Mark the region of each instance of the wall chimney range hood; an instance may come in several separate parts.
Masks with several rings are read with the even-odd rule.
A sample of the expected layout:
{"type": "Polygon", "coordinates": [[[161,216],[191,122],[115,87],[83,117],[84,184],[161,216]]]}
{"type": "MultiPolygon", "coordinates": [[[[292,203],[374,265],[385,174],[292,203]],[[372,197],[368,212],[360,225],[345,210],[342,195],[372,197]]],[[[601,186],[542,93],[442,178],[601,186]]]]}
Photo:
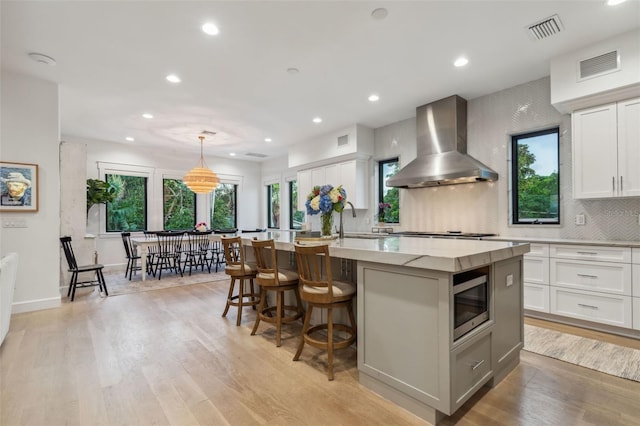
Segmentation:
{"type": "Polygon", "coordinates": [[[498,179],[498,174],[493,170],[466,153],[467,147],[467,100],[455,95],[418,107],[416,111],[417,137],[417,157],[403,168],[395,175],[387,180],[386,185],[390,187],[409,188],[415,188],[489,181],[494,181],[498,179]]]}

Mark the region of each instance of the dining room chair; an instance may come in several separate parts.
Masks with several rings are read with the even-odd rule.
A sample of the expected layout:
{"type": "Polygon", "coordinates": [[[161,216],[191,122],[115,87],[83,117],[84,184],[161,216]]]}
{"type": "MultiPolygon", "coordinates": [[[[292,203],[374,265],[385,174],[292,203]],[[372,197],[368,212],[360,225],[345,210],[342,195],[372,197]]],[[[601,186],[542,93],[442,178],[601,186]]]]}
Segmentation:
{"type": "Polygon", "coordinates": [[[60,237],[61,244],[64,251],[68,266],[68,270],[71,274],[67,296],[70,297],[72,302],[74,301],[76,289],[78,287],[85,287],[98,286],[101,293],[104,292],[105,296],[108,296],[107,286],[102,272],[104,265],[96,263],[87,265],[78,265],[75,256],[72,246],[72,238],[69,236],[60,237]],[[91,272],[95,273],[95,280],[78,281],[78,275],[81,273],[89,273],[91,272]]]}
{"type": "Polygon", "coordinates": [[[131,240],[131,232],[121,232],[121,235],[123,242],[127,259],[127,264],[125,272],[125,277],[128,277],[131,281],[132,275],[137,271],[142,269],[138,264],[138,262],[141,258],[137,252],[137,248],[133,244],[131,240]]]}
{"type": "Polygon", "coordinates": [[[182,272],[185,272],[187,265],[189,265],[189,277],[192,273],[192,269],[200,267],[203,272],[205,267],[207,267],[210,273],[211,265],[209,257],[210,245],[210,236],[213,231],[206,231],[202,232],[198,231],[189,231],[184,234],[187,236],[187,240],[184,251],[183,267],[182,272]]]}
{"type": "Polygon", "coordinates": [[[298,287],[298,275],[296,271],[278,267],[277,254],[274,239],[259,240],[255,236],[252,241],[257,267],[256,281],[260,287],[260,301],[257,311],[256,320],[251,335],[255,335],[261,321],[276,325],[276,346],[281,347],[281,336],[282,324],[290,323],[302,318],[304,313],[298,287]],[[295,305],[286,305],[285,300],[285,292],[293,293],[296,303],[295,305]],[[275,293],[275,306],[267,306],[267,292],[275,293]]]}
{"type": "Polygon", "coordinates": [[[181,278],[184,274],[180,265],[183,251],[182,242],[184,233],[178,232],[165,231],[155,232],[157,241],[157,248],[154,254],[153,275],[161,279],[162,271],[165,270],[169,270],[180,274],[181,278]]]}
{"type": "Polygon", "coordinates": [[[223,246],[225,258],[225,273],[230,276],[230,283],[226,305],[223,312],[222,317],[226,317],[228,311],[231,306],[237,307],[238,311],[236,325],[240,326],[243,307],[250,306],[255,310],[260,300],[260,296],[254,286],[254,280],[257,274],[257,267],[255,263],[250,263],[245,260],[244,248],[240,236],[230,237],[222,236],[221,241],[223,246]],[[238,291],[235,294],[235,281],[239,281],[238,291]],[[249,289],[246,285],[249,280],[249,289]]]}
{"type": "Polygon", "coordinates": [[[356,341],[356,323],[353,310],[353,300],[356,295],[356,287],[352,283],[333,280],[328,244],[301,245],[297,242],[294,246],[296,257],[299,279],[299,287],[301,299],[308,304],[298,348],[293,360],[297,361],[300,357],[305,344],[327,351],[328,363],[327,373],[329,381],[334,379],[333,361],[334,357],[334,350],[348,347],[356,341]],[[340,308],[347,309],[350,325],[333,322],[333,311],[340,308]],[[326,322],[310,326],[313,309],[326,309],[326,322]],[[343,332],[336,336],[336,331],[343,332]]]}

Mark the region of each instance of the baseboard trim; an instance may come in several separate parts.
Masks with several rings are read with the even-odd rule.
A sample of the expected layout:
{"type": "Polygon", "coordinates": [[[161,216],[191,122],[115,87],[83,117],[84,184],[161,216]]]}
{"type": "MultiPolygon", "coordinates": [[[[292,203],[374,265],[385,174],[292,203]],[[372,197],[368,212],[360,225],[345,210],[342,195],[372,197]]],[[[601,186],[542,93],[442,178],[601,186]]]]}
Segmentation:
{"type": "Polygon", "coordinates": [[[61,305],[61,296],[50,298],[33,300],[21,302],[14,302],[12,305],[12,314],[22,313],[35,311],[48,309],[59,308],[61,305]]]}

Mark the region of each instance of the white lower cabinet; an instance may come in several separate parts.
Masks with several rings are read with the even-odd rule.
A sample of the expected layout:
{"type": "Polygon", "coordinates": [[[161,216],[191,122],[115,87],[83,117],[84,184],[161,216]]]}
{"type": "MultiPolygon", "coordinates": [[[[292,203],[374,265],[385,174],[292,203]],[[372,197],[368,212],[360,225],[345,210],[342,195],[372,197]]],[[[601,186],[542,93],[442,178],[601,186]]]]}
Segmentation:
{"type": "Polygon", "coordinates": [[[608,262],[596,262],[573,260],[558,259],[552,258],[550,265],[550,276],[552,284],[558,286],[625,295],[631,296],[631,264],[608,262]]]}
{"type": "Polygon", "coordinates": [[[633,306],[633,328],[637,330],[640,330],[640,297],[634,297],[632,298],[633,306]]]}
{"type": "Polygon", "coordinates": [[[632,301],[630,296],[615,295],[550,286],[551,301],[550,312],[553,314],[566,316],[584,320],[602,323],[620,327],[632,328],[632,301]]]}
{"type": "Polygon", "coordinates": [[[549,285],[524,282],[523,289],[524,287],[524,308],[526,309],[549,313],[549,285]]]}

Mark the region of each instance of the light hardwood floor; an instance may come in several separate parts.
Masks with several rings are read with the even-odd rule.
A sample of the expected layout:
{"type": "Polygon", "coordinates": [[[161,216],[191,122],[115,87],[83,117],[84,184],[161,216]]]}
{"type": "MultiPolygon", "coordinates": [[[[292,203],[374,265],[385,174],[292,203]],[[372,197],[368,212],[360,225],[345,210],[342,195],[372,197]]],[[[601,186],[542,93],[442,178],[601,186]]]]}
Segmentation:
{"type": "MultiPolygon", "coordinates": [[[[283,347],[275,347],[273,326],[261,325],[256,336],[249,336],[256,312],[246,309],[240,328],[235,326],[235,310],[229,312],[228,318],[220,318],[229,283],[222,281],[133,294],[100,298],[96,292],[76,295],[76,301],[57,309],[14,315],[9,333],[0,350],[0,424],[5,425],[333,425],[424,425],[423,421],[359,385],[355,349],[337,351],[334,382],[326,379],[324,355],[307,346],[298,362],[293,361],[300,324],[283,327],[283,347]]],[[[493,389],[484,388],[444,424],[477,425],[640,425],[640,384],[523,351],[520,364],[506,379],[493,389]]]]}

